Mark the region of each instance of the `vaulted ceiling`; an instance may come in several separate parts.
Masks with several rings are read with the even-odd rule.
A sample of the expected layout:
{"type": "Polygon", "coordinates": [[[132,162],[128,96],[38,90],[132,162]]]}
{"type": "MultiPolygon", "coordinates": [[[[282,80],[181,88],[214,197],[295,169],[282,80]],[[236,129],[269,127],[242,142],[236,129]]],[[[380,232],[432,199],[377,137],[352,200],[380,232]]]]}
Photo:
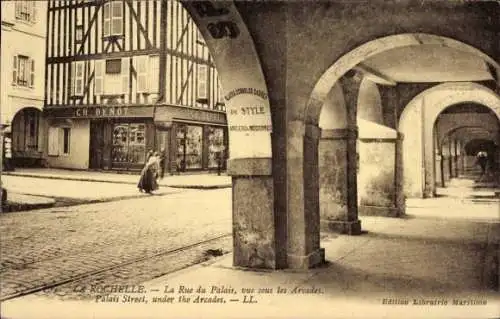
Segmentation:
{"type": "Polygon", "coordinates": [[[410,83],[475,81],[483,81],[494,80],[492,68],[484,59],[472,53],[459,50],[441,45],[427,44],[423,45],[408,46],[392,49],[376,55],[362,62],[359,66],[387,82],[408,82],[410,83]]]}

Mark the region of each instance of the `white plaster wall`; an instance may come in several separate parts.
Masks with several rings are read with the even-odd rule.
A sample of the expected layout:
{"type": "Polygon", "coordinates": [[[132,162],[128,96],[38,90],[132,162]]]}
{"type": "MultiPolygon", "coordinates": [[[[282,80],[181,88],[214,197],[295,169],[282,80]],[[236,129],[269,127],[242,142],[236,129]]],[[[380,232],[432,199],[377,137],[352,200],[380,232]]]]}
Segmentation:
{"type": "Polygon", "coordinates": [[[20,22],[15,19],[15,1],[1,1],[2,16],[1,39],[2,43],[1,50],[1,59],[0,90],[2,93],[0,99],[0,119],[2,124],[11,122],[16,113],[21,109],[27,107],[34,107],[42,110],[44,97],[45,61],[46,14],[47,6],[47,2],[43,1],[35,1],[37,8],[37,14],[36,23],[30,24],[20,22]],[[12,85],[13,56],[19,54],[25,55],[35,60],[35,83],[33,88],[18,87],[12,85]]]}
{"type": "Polygon", "coordinates": [[[365,78],[360,84],[358,100],[358,111],[357,116],[362,119],[374,122],[383,125],[382,103],[378,87],[375,83],[365,78]]]}
{"type": "Polygon", "coordinates": [[[52,156],[47,156],[47,162],[50,167],[57,168],[86,169],[89,167],[89,156],[90,134],[90,124],[89,120],[74,120],[71,128],[70,145],[70,154],[66,155],[52,156]]]}
{"type": "Polygon", "coordinates": [[[398,130],[404,134],[404,138],[402,143],[403,171],[403,175],[405,195],[408,197],[422,197],[423,173],[422,167],[423,163],[422,150],[422,112],[423,100],[418,100],[418,107],[413,108],[407,112],[406,116],[401,118],[401,121],[398,130]]]}
{"type": "Polygon", "coordinates": [[[345,128],[347,123],[346,116],[346,111],[345,102],[341,85],[337,82],[330,92],[328,94],[320,114],[319,121],[319,127],[323,129],[332,129],[345,128]]]}

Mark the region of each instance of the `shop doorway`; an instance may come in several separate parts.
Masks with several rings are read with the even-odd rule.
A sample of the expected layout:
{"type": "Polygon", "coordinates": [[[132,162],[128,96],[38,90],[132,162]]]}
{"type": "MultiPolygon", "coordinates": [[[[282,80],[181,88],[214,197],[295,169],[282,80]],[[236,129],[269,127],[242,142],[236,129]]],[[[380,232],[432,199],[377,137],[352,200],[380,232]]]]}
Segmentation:
{"type": "Polygon", "coordinates": [[[103,169],[103,154],[105,141],[104,138],[104,121],[90,121],[90,138],[89,161],[89,169],[103,169]]]}

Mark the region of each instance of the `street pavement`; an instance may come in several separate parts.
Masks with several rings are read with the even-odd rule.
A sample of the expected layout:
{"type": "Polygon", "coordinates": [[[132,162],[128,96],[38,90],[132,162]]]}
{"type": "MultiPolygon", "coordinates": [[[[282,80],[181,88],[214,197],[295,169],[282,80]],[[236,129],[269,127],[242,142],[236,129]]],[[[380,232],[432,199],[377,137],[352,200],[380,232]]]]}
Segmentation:
{"type": "Polygon", "coordinates": [[[321,233],[321,243],[329,263],[319,268],[306,271],[246,271],[232,267],[232,253],[180,271],[170,272],[203,260],[202,253],[210,249],[231,250],[231,236],[189,252],[179,251],[172,255],[155,257],[115,269],[109,267],[143,256],[152,256],[164,250],[169,250],[231,232],[231,189],[207,190],[184,189],[166,196],[152,196],[102,203],[0,215],[1,256],[0,275],[2,296],[43,284],[64,280],[75,275],[106,268],[109,270],[60,287],[5,301],[2,305],[2,315],[8,318],[247,318],[263,317],[284,318],[382,318],[491,318],[500,315],[499,271],[500,218],[498,198],[488,197],[479,203],[473,200],[477,190],[470,182],[453,182],[445,195],[434,199],[415,200],[408,206],[406,218],[360,217],[364,233],[360,237],[321,233]],[[149,302],[123,303],[121,293],[119,301],[96,302],[99,294],[88,290],[90,286],[112,284],[145,285],[147,294],[143,294],[149,302]],[[211,292],[212,286],[235,289],[235,294],[195,292],[200,285],[211,292]],[[196,296],[222,299],[225,303],[195,303],[196,296]],[[170,302],[151,303],[155,297],[173,297],[170,302]],[[399,302],[409,301],[411,306],[388,304],[384,300],[399,302]],[[180,286],[194,289],[189,292],[180,292],[180,286]],[[165,292],[165,286],[174,287],[174,292],[165,292]],[[189,302],[179,302],[181,297],[190,298],[189,302]],[[448,305],[430,304],[438,300],[448,305]],[[455,300],[462,300],[464,304],[453,304],[455,300]],[[428,302],[414,305],[414,300],[428,302]]]}
{"type": "MultiPolygon", "coordinates": [[[[231,214],[230,189],[218,190],[184,190],[165,196],[155,196],[145,195],[141,198],[109,202],[4,214],[0,215],[0,236],[1,241],[0,270],[1,298],[21,291],[67,279],[73,276],[113,266],[135,258],[152,255],[162,251],[177,248],[231,232],[231,214]]],[[[142,272],[148,272],[146,267],[142,272]]]]}

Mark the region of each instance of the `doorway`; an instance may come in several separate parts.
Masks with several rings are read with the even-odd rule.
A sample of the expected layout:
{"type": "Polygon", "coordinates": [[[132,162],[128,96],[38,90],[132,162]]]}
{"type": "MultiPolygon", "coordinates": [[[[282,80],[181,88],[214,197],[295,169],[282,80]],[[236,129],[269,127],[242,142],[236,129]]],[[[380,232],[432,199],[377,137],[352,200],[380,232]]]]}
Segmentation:
{"type": "Polygon", "coordinates": [[[89,169],[103,169],[103,161],[104,139],[104,121],[90,121],[90,139],[89,162],[89,169]]]}

